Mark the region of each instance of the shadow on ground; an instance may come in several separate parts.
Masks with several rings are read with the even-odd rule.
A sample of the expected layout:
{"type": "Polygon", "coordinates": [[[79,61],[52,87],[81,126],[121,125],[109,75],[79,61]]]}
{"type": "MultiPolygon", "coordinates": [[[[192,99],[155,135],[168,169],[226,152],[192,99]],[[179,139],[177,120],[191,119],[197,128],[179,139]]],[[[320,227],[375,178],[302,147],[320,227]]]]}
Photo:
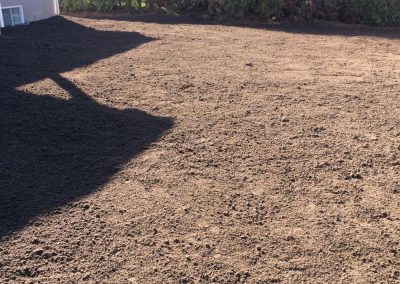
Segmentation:
{"type": "Polygon", "coordinates": [[[0,39],[0,203],[0,238],[25,227],[36,216],[80,198],[96,190],[103,184],[126,163],[158,139],[167,130],[173,126],[173,122],[170,118],[156,117],[135,109],[121,110],[98,104],[60,73],[93,63],[97,61],[134,48],[152,40],[137,33],[100,31],[84,27],[66,19],[60,17],[15,29],[5,30],[5,37],[0,39]],[[39,80],[50,77],[60,87],[68,92],[71,99],[67,100],[59,99],[49,95],[37,95],[16,90],[18,86],[39,80]]]}
{"type": "Polygon", "coordinates": [[[254,21],[237,21],[227,20],[221,21],[210,19],[206,19],[196,15],[171,16],[167,15],[147,15],[139,14],[135,15],[125,14],[113,14],[91,13],[74,13],[70,16],[97,19],[99,20],[104,19],[120,21],[125,21],[174,25],[186,24],[195,25],[217,25],[249,28],[262,29],[268,31],[274,31],[285,32],[295,34],[326,35],[347,36],[378,37],[392,39],[400,39],[400,28],[378,28],[359,25],[344,24],[332,22],[318,21],[307,23],[265,23],[254,21]]]}

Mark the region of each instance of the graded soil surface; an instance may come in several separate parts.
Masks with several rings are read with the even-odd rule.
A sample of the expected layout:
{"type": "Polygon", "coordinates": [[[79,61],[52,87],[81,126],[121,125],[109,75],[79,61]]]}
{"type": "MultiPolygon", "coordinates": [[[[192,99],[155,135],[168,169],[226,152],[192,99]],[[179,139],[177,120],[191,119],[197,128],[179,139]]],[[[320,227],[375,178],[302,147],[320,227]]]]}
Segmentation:
{"type": "Polygon", "coordinates": [[[67,16],[4,30],[0,44],[0,283],[330,283],[400,283],[400,30],[375,30],[351,26],[298,26],[292,25],[244,26],[162,17],[118,17],[88,18],[67,16]]]}

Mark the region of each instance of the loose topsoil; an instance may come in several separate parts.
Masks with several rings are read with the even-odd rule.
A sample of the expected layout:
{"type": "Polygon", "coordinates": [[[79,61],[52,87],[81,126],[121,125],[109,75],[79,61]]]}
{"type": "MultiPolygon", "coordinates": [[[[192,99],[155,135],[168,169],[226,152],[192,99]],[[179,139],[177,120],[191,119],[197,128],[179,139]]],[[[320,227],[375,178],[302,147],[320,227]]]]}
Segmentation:
{"type": "Polygon", "coordinates": [[[26,26],[4,30],[0,45],[0,283],[400,283],[400,31],[376,31],[350,26],[327,27],[280,25],[238,26],[160,17],[81,18],[68,16],[55,18],[26,26]]]}

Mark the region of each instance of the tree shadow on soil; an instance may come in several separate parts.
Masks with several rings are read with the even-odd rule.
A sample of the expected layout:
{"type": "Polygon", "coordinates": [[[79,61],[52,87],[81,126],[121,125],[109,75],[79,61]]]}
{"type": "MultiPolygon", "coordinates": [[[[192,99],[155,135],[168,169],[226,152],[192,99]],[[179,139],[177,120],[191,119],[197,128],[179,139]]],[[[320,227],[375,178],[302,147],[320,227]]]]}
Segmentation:
{"type": "Polygon", "coordinates": [[[352,37],[356,36],[367,37],[378,37],[390,39],[400,39],[400,28],[379,28],[360,25],[343,24],[339,23],[323,21],[318,21],[307,23],[292,23],[288,22],[282,23],[265,23],[254,21],[244,21],[224,20],[220,21],[216,20],[203,18],[198,15],[184,15],[180,16],[158,15],[144,15],[140,14],[136,15],[122,14],[80,13],[75,13],[70,16],[95,19],[99,20],[103,19],[121,21],[125,21],[171,25],[189,24],[192,25],[216,25],[249,28],[262,29],[268,31],[275,31],[296,34],[302,34],[336,36],[343,36],[352,37]]]}
{"type": "Polygon", "coordinates": [[[23,27],[5,31],[5,37],[0,40],[0,213],[0,238],[21,229],[37,216],[94,192],[125,164],[158,139],[167,130],[173,126],[173,122],[170,118],[156,117],[135,109],[119,110],[97,103],[71,82],[59,74],[136,47],[152,40],[137,33],[99,31],[81,26],[71,21],[60,17],[23,27]],[[45,78],[50,78],[60,87],[68,92],[71,99],[65,100],[48,95],[37,95],[17,90],[19,86],[45,78]]]}

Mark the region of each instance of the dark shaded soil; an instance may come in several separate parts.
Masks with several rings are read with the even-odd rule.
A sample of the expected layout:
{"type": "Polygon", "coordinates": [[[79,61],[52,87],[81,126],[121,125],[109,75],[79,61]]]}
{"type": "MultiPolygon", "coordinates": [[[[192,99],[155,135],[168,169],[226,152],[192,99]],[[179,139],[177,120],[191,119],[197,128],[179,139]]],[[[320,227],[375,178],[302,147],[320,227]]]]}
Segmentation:
{"type": "Polygon", "coordinates": [[[378,37],[371,33],[343,34],[341,30],[317,33],[304,26],[298,30],[243,27],[202,23],[177,23],[164,18],[149,20],[130,18],[91,19],[67,17],[7,30],[0,42],[0,283],[399,283],[400,276],[400,42],[391,31],[383,31],[378,37]]]}

